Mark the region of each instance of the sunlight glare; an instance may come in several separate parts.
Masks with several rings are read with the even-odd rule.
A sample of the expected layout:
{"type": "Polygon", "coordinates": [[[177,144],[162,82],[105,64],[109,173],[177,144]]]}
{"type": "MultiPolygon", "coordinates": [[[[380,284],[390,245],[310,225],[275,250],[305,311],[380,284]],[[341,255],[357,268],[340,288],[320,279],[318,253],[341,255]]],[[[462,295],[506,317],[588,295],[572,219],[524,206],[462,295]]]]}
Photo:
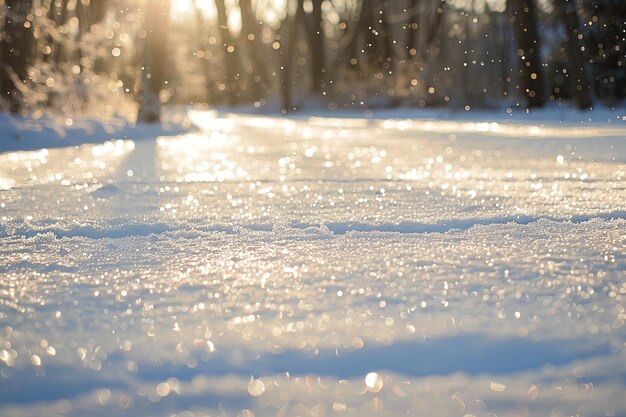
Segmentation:
{"type": "MultiPolygon", "coordinates": [[[[172,16],[175,18],[181,17],[185,18],[194,13],[194,0],[176,0],[171,3],[171,8],[172,16]]],[[[214,2],[211,0],[195,0],[198,8],[202,10],[205,16],[212,16],[216,14],[215,9],[214,2]]]]}

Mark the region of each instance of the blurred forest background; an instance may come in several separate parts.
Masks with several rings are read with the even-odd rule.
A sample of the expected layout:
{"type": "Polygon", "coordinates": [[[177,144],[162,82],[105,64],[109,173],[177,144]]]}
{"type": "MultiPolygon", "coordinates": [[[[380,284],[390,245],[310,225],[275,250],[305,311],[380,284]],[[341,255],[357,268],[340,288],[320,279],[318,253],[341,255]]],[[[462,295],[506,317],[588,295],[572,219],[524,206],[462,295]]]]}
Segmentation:
{"type": "Polygon", "coordinates": [[[444,106],[462,109],[509,106],[540,107],[552,101],[567,100],[584,109],[596,104],[616,105],[626,97],[626,0],[31,0],[0,0],[0,107],[5,112],[34,112],[49,109],[65,113],[89,112],[134,114],[141,121],[159,121],[159,103],[200,103],[270,107],[286,112],[307,106],[325,108],[411,106],[419,107],[444,106]]]}

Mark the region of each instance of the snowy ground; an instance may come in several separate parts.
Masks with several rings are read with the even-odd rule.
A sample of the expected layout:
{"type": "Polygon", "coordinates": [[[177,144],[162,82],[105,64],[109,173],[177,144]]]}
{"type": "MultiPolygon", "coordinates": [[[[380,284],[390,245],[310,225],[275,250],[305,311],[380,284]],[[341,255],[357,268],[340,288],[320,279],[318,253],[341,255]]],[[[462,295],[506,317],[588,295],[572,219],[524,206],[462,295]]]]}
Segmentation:
{"type": "Polygon", "coordinates": [[[206,130],[176,136],[0,154],[0,415],[5,416],[370,416],[626,416],[626,126],[618,118],[604,125],[507,123],[486,121],[382,120],[314,118],[285,120],[255,116],[219,117],[211,113],[193,113],[191,119],[206,130]]]}

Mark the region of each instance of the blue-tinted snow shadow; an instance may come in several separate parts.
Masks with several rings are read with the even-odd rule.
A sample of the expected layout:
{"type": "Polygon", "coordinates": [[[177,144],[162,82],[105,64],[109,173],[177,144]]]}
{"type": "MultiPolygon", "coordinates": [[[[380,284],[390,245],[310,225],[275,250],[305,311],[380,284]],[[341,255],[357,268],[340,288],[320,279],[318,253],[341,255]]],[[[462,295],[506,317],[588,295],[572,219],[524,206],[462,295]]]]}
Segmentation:
{"type": "Polygon", "coordinates": [[[523,338],[496,340],[480,335],[463,335],[450,338],[430,340],[421,343],[409,342],[398,343],[387,346],[373,346],[350,352],[325,352],[312,356],[296,351],[290,351],[277,355],[265,354],[259,362],[260,370],[270,374],[289,372],[293,374],[311,374],[331,375],[343,379],[359,377],[373,370],[391,371],[412,377],[424,377],[434,375],[448,375],[459,372],[471,375],[485,374],[500,375],[538,369],[546,365],[560,366],[578,360],[609,353],[608,347],[597,347],[591,350],[572,349],[571,341],[563,341],[536,343],[523,338]]]}
{"type": "MultiPolygon", "coordinates": [[[[136,392],[137,387],[132,384],[145,381],[138,381],[134,378],[116,378],[116,372],[104,376],[97,372],[67,367],[46,367],[46,376],[36,377],[31,370],[16,371],[12,377],[0,384],[0,415],[3,406],[18,406],[26,404],[46,403],[66,399],[71,401],[100,389],[119,390],[130,394],[136,392]]],[[[177,397],[162,401],[159,408],[170,410],[174,415],[176,410],[184,405],[195,406],[217,407],[220,405],[227,408],[248,407],[251,399],[240,392],[226,393],[218,393],[203,392],[187,394],[183,397],[177,397]]],[[[163,374],[171,375],[168,371],[168,367],[166,363],[162,369],[163,374]]],[[[88,415],[111,414],[103,411],[88,415]]],[[[96,402],[93,396],[91,402],[96,402]]]]}
{"type": "MultiPolygon", "coordinates": [[[[233,375],[261,377],[285,373],[292,375],[312,374],[339,379],[361,378],[370,371],[394,372],[411,378],[451,375],[457,373],[472,375],[504,375],[537,370],[547,365],[560,366],[576,361],[612,354],[607,345],[593,345],[587,341],[565,340],[534,342],[525,338],[495,338],[480,334],[469,334],[445,338],[416,341],[399,342],[388,346],[370,345],[355,351],[345,351],[325,350],[315,355],[309,352],[290,350],[277,354],[264,353],[255,355],[250,351],[244,357],[257,357],[233,365],[229,359],[232,352],[223,350],[213,359],[206,362],[200,361],[197,367],[193,369],[167,362],[156,365],[139,361],[139,371],[131,377],[134,382],[157,383],[173,376],[182,381],[189,381],[195,376],[202,374],[216,377],[233,375]]],[[[46,377],[36,377],[28,370],[14,373],[13,377],[0,386],[0,404],[30,403],[76,397],[98,388],[108,388],[131,389],[127,384],[130,380],[119,374],[125,372],[124,362],[129,359],[124,353],[111,354],[106,363],[110,371],[104,375],[100,372],[92,372],[78,369],[46,367],[46,377]]],[[[224,400],[218,395],[214,396],[204,393],[205,400],[224,400]]]]}
{"type": "Polygon", "coordinates": [[[71,399],[99,388],[122,389],[126,387],[122,381],[105,378],[96,372],[89,371],[67,367],[45,366],[46,372],[44,376],[36,376],[31,369],[15,370],[12,376],[0,383],[0,405],[35,403],[45,401],[55,401],[61,399],[71,399]]]}
{"type": "MultiPolygon", "coordinates": [[[[460,220],[446,220],[433,223],[424,223],[404,221],[396,224],[386,223],[379,224],[358,222],[331,222],[323,224],[336,235],[346,234],[352,232],[388,232],[413,234],[436,233],[445,233],[454,230],[467,230],[475,226],[486,225],[501,225],[510,223],[526,225],[542,220],[546,220],[561,223],[569,222],[575,224],[583,223],[595,219],[613,220],[618,219],[626,219],[626,211],[619,210],[615,211],[590,215],[580,215],[562,218],[551,216],[531,216],[525,215],[479,218],[475,218],[460,220]]],[[[299,222],[293,222],[289,226],[299,229],[304,229],[317,226],[313,224],[299,222]]]]}
{"type": "MultiPolygon", "coordinates": [[[[417,342],[401,342],[386,346],[367,345],[360,350],[346,351],[324,350],[315,355],[309,352],[288,350],[278,354],[264,353],[254,360],[248,360],[237,366],[232,365],[221,355],[219,359],[203,362],[195,369],[180,368],[174,371],[175,376],[185,380],[198,374],[223,375],[230,374],[253,375],[257,377],[273,375],[288,372],[292,375],[312,374],[342,379],[359,378],[374,370],[389,371],[411,377],[443,376],[458,373],[473,375],[485,374],[500,375],[536,370],[548,365],[558,366],[583,359],[610,354],[609,348],[604,345],[598,346],[582,345],[570,340],[537,342],[524,338],[493,339],[488,336],[472,334],[417,342]]],[[[140,365],[139,379],[158,380],[166,376],[165,369],[140,365]]]]}

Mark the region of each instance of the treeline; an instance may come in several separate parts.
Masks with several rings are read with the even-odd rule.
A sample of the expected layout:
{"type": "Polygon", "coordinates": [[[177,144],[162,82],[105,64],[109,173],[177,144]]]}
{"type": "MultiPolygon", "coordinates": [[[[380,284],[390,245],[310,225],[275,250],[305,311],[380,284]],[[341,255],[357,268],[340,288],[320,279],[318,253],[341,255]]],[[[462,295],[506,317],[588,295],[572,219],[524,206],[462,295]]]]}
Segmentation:
{"type": "Polygon", "coordinates": [[[65,112],[79,112],[89,107],[101,110],[101,104],[106,103],[113,110],[116,100],[130,94],[136,98],[139,119],[145,121],[157,121],[160,115],[159,94],[166,82],[164,73],[167,63],[166,48],[170,5],[169,0],[150,0],[146,1],[124,0],[0,0],[0,20],[3,24],[0,41],[0,104],[4,110],[12,112],[34,111],[45,107],[65,112]]]}
{"type": "Polygon", "coordinates": [[[0,0],[2,29],[0,79],[1,102],[6,110],[17,112],[41,106],[65,110],[75,110],[130,96],[138,103],[138,118],[150,122],[159,119],[159,102],[167,99],[235,105],[251,103],[259,107],[277,101],[285,113],[312,102],[334,108],[346,106],[451,106],[465,109],[506,104],[533,108],[554,100],[571,100],[582,109],[591,107],[594,102],[613,104],[626,98],[626,0],[613,0],[189,0],[189,10],[172,19],[169,0],[0,0]]]}

